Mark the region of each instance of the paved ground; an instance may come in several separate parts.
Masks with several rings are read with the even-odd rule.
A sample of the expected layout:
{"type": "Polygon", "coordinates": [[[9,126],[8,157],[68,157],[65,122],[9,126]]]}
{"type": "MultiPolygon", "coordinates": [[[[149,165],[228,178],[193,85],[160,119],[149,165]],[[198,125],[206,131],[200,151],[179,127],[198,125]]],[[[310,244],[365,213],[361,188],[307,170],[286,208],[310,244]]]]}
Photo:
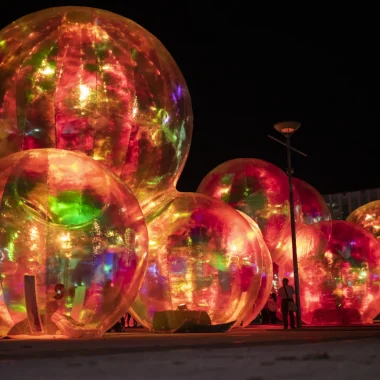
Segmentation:
{"type": "Polygon", "coordinates": [[[228,348],[189,348],[180,350],[152,351],[136,353],[122,353],[118,355],[108,354],[90,357],[86,356],[17,360],[16,358],[0,360],[0,373],[2,378],[15,380],[34,379],[110,380],[119,379],[185,379],[208,380],[212,379],[225,380],[237,379],[248,380],[288,379],[337,380],[379,379],[380,367],[380,339],[362,339],[335,342],[309,343],[286,345],[282,343],[275,345],[228,348]]]}
{"type": "Polygon", "coordinates": [[[0,340],[0,360],[9,359],[23,359],[44,357],[45,358],[83,356],[94,356],[108,354],[116,354],[194,348],[225,348],[234,347],[269,346],[281,344],[287,345],[345,340],[353,340],[371,338],[380,338],[380,327],[374,326],[366,327],[328,328],[305,328],[301,330],[294,330],[270,329],[263,327],[256,327],[241,329],[234,329],[227,333],[189,334],[171,334],[151,333],[143,329],[131,329],[126,333],[115,333],[107,334],[103,339],[87,340],[49,339],[42,337],[35,339],[28,337],[19,337],[19,339],[6,339],[0,340]]]}
{"type": "Polygon", "coordinates": [[[250,380],[273,379],[356,379],[360,377],[367,380],[380,378],[380,328],[368,326],[359,328],[307,328],[298,331],[260,328],[237,329],[225,334],[151,334],[142,329],[132,329],[126,334],[107,334],[104,339],[92,340],[67,340],[60,339],[48,340],[36,339],[32,340],[8,339],[0,341],[0,375],[13,380],[29,378],[36,379],[78,379],[82,380],[142,379],[245,379],[250,380]]]}

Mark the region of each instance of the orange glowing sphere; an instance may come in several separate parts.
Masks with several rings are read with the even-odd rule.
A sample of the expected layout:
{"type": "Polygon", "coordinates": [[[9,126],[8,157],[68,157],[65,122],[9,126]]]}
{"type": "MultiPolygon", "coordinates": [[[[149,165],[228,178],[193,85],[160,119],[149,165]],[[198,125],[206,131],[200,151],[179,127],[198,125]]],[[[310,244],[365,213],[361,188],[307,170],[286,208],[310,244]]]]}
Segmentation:
{"type": "Polygon", "coordinates": [[[373,201],[362,206],[353,211],[347,218],[347,222],[348,221],[361,226],[362,227],[373,234],[377,239],[380,239],[380,201],[373,201]]]}
{"type": "MultiPolygon", "coordinates": [[[[272,260],[276,263],[283,258],[277,254],[281,252],[275,249],[279,242],[283,232],[289,224],[290,219],[289,214],[289,188],[287,175],[278,167],[268,162],[262,160],[249,158],[247,159],[237,159],[225,162],[214,169],[204,178],[198,188],[197,192],[205,194],[221,200],[238,210],[251,217],[257,224],[262,232],[263,236],[272,256],[272,260]]],[[[294,193],[296,218],[299,220],[301,210],[299,198],[296,189],[294,193]]]]}
{"type": "Polygon", "coordinates": [[[39,149],[16,153],[0,159],[0,334],[62,334],[71,337],[98,337],[111,327],[131,305],[141,285],[146,268],[148,243],[146,224],[137,200],[121,181],[105,168],[84,155],[56,149],[39,149]]]}
{"type": "Polygon", "coordinates": [[[128,185],[137,197],[145,213],[149,211],[150,201],[164,195],[167,189],[175,186],[187,158],[192,134],[192,112],[190,96],[184,79],[176,63],[162,44],[151,34],[133,21],[107,11],[83,7],[56,7],[30,14],[12,23],[0,32],[0,157],[22,150],[42,148],[55,148],[85,153],[109,168],[128,185]]]}
{"type": "MultiPolygon", "coordinates": [[[[161,328],[158,322],[163,313],[174,316],[185,308],[193,315],[203,311],[207,313],[212,324],[222,324],[236,321],[240,325],[252,312],[252,308],[260,291],[263,273],[261,237],[237,211],[219,200],[195,193],[177,193],[165,209],[154,219],[148,223],[149,239],[149,261],[146,275],[138,297],[132,306],[131,313],[147,328],[157,330],[161,328]]],[[[169,327],[175,329],[175,320],[169,320],[169,327]]]]}

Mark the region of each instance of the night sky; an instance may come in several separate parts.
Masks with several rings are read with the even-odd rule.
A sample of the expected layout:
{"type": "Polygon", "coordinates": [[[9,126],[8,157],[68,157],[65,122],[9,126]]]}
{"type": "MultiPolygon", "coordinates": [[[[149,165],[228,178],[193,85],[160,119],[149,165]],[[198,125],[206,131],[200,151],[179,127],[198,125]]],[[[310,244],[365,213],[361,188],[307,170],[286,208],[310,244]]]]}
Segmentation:
{"type": "Polygon", "coordinates": [[[131,2],[123,1],[116,5],[108,5],[109,2],[37,1],[1,12],[0,17],[0,28],[29,13],[52,6],[69,5],[93,6],[115,12],[133,20],[147,29],[163,43],[177,62],[187,82],[192,98],[194,114],[194,129],[191,150],[178,186],[179,191],[195,191],[202,179],[211,169],[229,159],[251,157],[269,161],[285,169],[286,161],[285,148],[266,137],[268,133],[276,137],[282,138],[272,127],[275,122],[294,119],[303,124],[293,138],[293,146],[308,154],[308,158],[293,154],[295,176],[305,180],[324,193],[358,190],[380,186],[378,145],[378,96],[375,92],[379,63],[376,57],[379,43],[376,24],[356,16],[321,17],[311,9],[303,14],[282,14],[281,18],[248,9],[244,2],[235,1],[212,7],[213,1],[131,2]]]}

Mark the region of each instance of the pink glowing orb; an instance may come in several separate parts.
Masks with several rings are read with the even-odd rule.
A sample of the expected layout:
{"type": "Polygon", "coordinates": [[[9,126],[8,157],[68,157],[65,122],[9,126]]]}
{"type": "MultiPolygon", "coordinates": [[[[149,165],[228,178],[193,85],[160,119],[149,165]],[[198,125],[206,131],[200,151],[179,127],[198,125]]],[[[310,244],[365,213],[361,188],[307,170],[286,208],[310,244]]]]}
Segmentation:
{"type": "Polygon", "coordinates": [[[353,211],[347,218],[347,222],[348,221],[361,226],[362,227],[373,234],[377,239],[380,239],[380,201],[373,201],[362,206],[353,211]]]}
{"type": "Polygon", "coordinates": [[[372,323],[373,319],[380,311],[380,244],[374,236],[361,227],[352,223],[344,221],[333,221],[331,237],[326,250],[323,254],[316,254],[312,252],[299,258],[299,268],[302,310],[302,318],[306,323],[321,324],[335,323],[344,324],[359,322],[372,323]]]}
{"type": "Polygon", "coordinates": [[[262,267],[261,269],[262,277],[260,289],[251,309],[251,313],[246,316],[243,321],[242,326],[245,327],[251,323],[259,314],[264,307],[267,302],[273,286],[273,264],[270,253],[263,239],[261,231],[257,225],[252,219],[242,212],[238,211],[247,221],[251,227],[254,232],[261,249],[262,261],[262,267]]]}
{"type": "MultiPolygon", "coordinates": [[[[257,223],[263,235],[265,241],[272,255],[272,260],[275,262],[281,258],[273,254],[278,243],[281,233],[289,222],[289,188],[287,175],[278,167],[262,160],[249,158],[247,159],[237,159],[225,162],[214,169],[204,178],[198,188],[197,192],[205,194],[221,200],[249,216],[257,223]]],[[[299,219],[300,215],[300,203],[298,194],[295,190],[295,204],[296,218],[299,219]]]]}
{"type": "MultiPolygon", "coordinates": [[[[147,328],[157,330],[162,328],[158,322],[161,315],[166,312],[171,316],[175,312],[187,309],[191,315],[202,311],[208,314],[212,324],[221,324],[236,321],[239,325],[252,311],[252,307],[260,291],[263,267],[260,236],[238,212],[221,201],[196,193],[177,193],[168,206],[148,224],[149,238],[149,261],[146,275],[138,297],[132,306],[131,313],[147,328]]],[[[170,328],[175,328],[175,321],[168,320],[170,328]]]]}
{"type": "Polygon", "coordinates": [[[58,7],[44,10],[25,16],[0,31],[0,157],[22,150],[41,148],[56,148],[84,153],[105,165],[124,181],[137,197],[143,208],[149,208],[150,200],[161,195],[170,187],[175,186],[186,160],[190,145],[192,129],[192,112],[190,96],[184,79],[175,62],[163,45],[151,34],[133,21],[107,11],[83,7],[58,7]]]}
{"type": "Polygon", "coordinates": [[[124,184],[105,168],[84,155],[56,149],[39,149],[15,153],[0,160],[0,274],[1,278],[0,305],[0,334],[62,334],[71,337],[95,337],[103,335],[128,309],[136,296],[141,285],[146,268],[148,241],[146,225],[137,200],[124,184]]]}
{"type": "Polygon", "coordinates": [[[321,194],[311,185],[299,179],[295,178],[293,180],[294,187],[296,188],[299,195],[301,204],[302,212],[302,220],[305,224],[324,229],[323,232],[328,240],[330,238],[332,226],[331,225],[331,214],[327,205],[321,194]],[[322,224],[318,222],[327,222],[322,224]]]}

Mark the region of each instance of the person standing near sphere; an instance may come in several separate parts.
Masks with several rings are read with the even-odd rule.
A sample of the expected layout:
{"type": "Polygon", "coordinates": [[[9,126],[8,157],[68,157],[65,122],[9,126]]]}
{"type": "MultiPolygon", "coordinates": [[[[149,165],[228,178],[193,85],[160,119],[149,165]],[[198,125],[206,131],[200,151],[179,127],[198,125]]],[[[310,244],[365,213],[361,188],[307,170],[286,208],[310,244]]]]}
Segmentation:
{"type": "Polygon", "coordinates": [[[272,324],[276,324],[277,319],[276,315],[278,307],[277,306],[277,298],[275,293],[271,293],[269,297],[267,305],[269,316],[269,323],[272,324]]]}
{"type": "Polygon", "coordinates": [[[293,298],[295,291],[293,287],[289,285],[289,280],[285,277],[282,282],[283,286],[279,289],[278,293],[281,300],[281,310],[283,318],[284,329],[288,329],[288,318],[290,319],[290,323],[291,329],[295,329],[295,320],[294,311],[295,307],[293,298]]]}

